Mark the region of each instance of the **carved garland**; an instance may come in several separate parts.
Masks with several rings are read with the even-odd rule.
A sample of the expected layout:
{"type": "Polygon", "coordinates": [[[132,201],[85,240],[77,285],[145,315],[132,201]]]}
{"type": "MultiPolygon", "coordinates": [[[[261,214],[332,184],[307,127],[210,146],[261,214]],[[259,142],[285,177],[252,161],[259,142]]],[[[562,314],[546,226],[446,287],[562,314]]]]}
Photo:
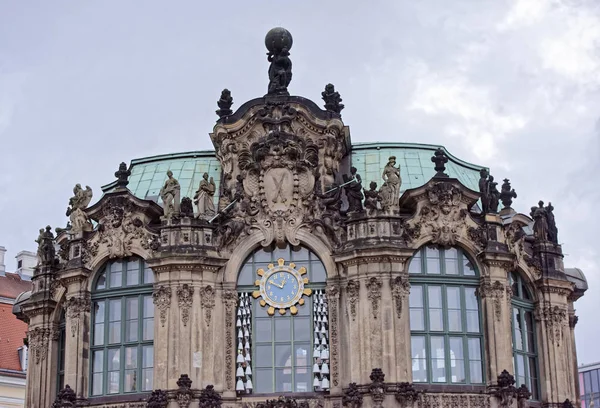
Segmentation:
{"type": "Polygon", "coordinates": [[[91,299],[88,294],[81,297],[72,297],[66,300],[64,307],[65,307],[69,321],[72,335],[74,337],[79,327],[81,319],[83,314],[90,312],[91,308],[91,299]]]}
{"type": "Polygon", "coordinates": [[[366,285],[368,290],[368,298],[371,303],[373,316],[376,320],[379,313],[379,304],[381,297],[381,293],[382,283],[380,279],[376,277],[371,277],[366,285]]]}
{"type": "Polygon", "coordinates": [[[201,292],[201,303],[205,313],[205,323],[207,327],[210,327],[212,312],[213,307],[214,309],[215,301],[215,295],[214,288],[208,284],[201,292]]]}
{"type": "Polygon", "coordinates": [[[223,294],[223,298],[225,306],[225,328],[226,332],[225,341],[225,360],[227,389],[232,390],[234,389],[233,367],[234,369],[233,356],[235,351],[233,338],[235,329],[234,313],[238,300],[238,296],[236,290],[226,290],[223,294]]]}
{"type": "Polygon", "coordinates": [[[403,305],[405,298],[409,295],[410,291],[410,284],[408,280],[408,276],[404,275],[401,275],[396,277],[391,280],[392,293],[395,303],[397,315],[397,318],[400,319],[402,314],[403,305]]]}
{"type": "Polygon", "coordinates": [[[181,312],[181,316],[184,327],[185,325],[186,327],[189,320],[189,311],[191,307],[193,302],[193,298],[194,288],[188,284],[184,284],[178,287],[176,292],[178,297],[178,302],[181,312]]]}
{"type": "Polygon", "coordinates": [[[557,306],[547,306],[536,310],[536,317],[540,320],[544,321],[548,330],[548,334],[553,344],[559,346],[563,336],[563,328],[568,324],[567,312],[564,308],[557,306]]]}
{"type": "Polygon", "coordinates": [[[334,386],[338,386],[339,382],[338,377],[339,370],[338,369],[338,344],[337,346],[338,338],[338,303],[340,292],[339,288],[336,286],[330,286],[327,290],[327,299],[329,307],[329,314],[330,324],[329,328],[330,332],[330,343],[331,353],[330,357],[331,369],[331,377],[334,386]]]}
{"type": "Polygon", "coordinates": [[[162,286],[154,289],[153,296],[153,301],[155,305],[156,305],[160,312],[160,318],[162,327],[166,326],[165,325],[166,319],[166,313],[170,306],[172,291],[170,287],[162,286]]]}

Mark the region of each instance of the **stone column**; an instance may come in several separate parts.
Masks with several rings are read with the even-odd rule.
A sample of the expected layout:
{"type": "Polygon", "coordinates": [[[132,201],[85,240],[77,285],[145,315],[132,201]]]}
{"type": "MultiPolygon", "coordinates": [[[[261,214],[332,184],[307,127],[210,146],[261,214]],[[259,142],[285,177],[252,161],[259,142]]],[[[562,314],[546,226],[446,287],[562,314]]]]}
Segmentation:
{"type": "Polygon", "coordinates": [[[537,282],[542,297],[537,303],[535,316],[538,321],[538,343],[540,347],[538,353],[540,364],[541,393],[544,401],[555,403],[562,402],[567,399],[574,401],[578,398],[574,393],[572,363],[571,355],[572,351],[569,344],[572,340],[568,323],[568,304],[567,297],[571,292],[571,282],[559,280],[543,278],[537,282]]]}
{"type": "Polygon", "coordinates": [[[88,387],[89,367],[91,355],[89,351],[91,339],[90,340],[91,304],[91,299],[89,291],[81,287],[81,282],[78,280],[73,280],[68,286],[64,304],[66,315],[65,344],[65,385],[69,385],[75,391],[77,398],[86,398],[88,394],[88,387]],[[77,353],[67,352],[71,350],[77,350],[77,353]]]}
{"type": "Polygon", "coordinates": [[[403,272],[394,276],[390,279],[390,283],[394,309],[393,318],[394,324],[392,324],[393,330],[390,335],[391,344],[395,345],[395,350],[396,360],[390,371],[390,379],[395,371],[396,381],[401,382],[412,382],[412,366],[411,362],[412,356],[410,334],[410,324],[409,303],[410,285],[407,271],[406,270],[406,260],[402,265],[403,272]]]}
{"type": "Polygon", "coordinates": [[[511,302],[510,289],[507,278],[507,270],[512,264],[509,259],[498,259],[501,255],[484,253],[481,257],[484,263],[484,268],[481,272],[480,285],[476,293],[480,300],[482,323],[481,329],[485,339],[483,344],[486,364],[485,378],[488,385],[494,385],[499,374],[504,370],[514,374],[514,368],[512,344],[511,302]]]}
{"type": "MultiPolygon", "coordinates": [[[[169,376],[168,372],[169,350],[169,341],[170,329],[169,325],[172,320],[170,313],[173,291],[168,281],[158,280],[154,283],[153,298],[153,302],[155,306],[154,321],[154,389],[167,389],[169,376]]],[[[158,272],[156,276],[161,276],[158,272]]]]}

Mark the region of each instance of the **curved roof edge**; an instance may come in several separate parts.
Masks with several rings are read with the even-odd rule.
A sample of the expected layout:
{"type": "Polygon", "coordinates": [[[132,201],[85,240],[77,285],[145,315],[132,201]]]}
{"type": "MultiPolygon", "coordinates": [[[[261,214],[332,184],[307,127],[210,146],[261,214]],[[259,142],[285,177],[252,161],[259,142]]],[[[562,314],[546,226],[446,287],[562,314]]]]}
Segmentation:
{"type": "Polygon", "coordinates": [[[467,162],[458,158],[449,152],[447,148],[441,145],[414,143],[392,142],[359,142],[352,144],[352,150],[380,149],[383,148],[425,149],[434,151],[440,148],[442,148],[450,160],[464,167],[479,171],[484,168],[489,169],[488,167],[467,162]]]}
{"type": "Polygon", "coordinates": [[[575,284],[576,290],[581,291],[586,291],[588,288],[588,284],[585,275],[581,269],[577,268],[565,268],[564,270],[568,280],[575,284]]]}

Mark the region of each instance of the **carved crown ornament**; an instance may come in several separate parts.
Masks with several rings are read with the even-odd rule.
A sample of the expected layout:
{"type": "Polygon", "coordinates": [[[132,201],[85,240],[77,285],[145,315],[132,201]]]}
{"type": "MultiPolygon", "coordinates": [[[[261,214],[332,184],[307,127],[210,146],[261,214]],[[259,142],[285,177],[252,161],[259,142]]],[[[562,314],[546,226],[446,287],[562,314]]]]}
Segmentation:
{"type": "Polygon", "coordinates": [[[157,233],[148,226],[158,220],[162,212],[162,208],[153,201],[138,199],[127,190],[121,189],[113,192],[106,193],[99,202],[85,210],[86,216],[95,222],[94,230],[85,234],[81,240],[67,241],[62,236],[60,241],[72,248],[63,252],[63,261],[71,262],[75,258],[80,258],[81,264],[87,268],[91,268],[97,256],[106,256],[110,259],[126,257],[133,255],[135,247],[150,254],[157,248],[157,233]],[[65,255],[73,259],[64,259],[65,255]]]}
{"type": "Polygon", "coordinates": [[[479,193],[469,189],[455,179],[448,178],[442,180],[434,178],[423,186],[406,191],[400,199],[400,207],[414,210],[413,216],[406,221],[407,228],[412,230],[409,236],[410,241],[420,243],[428,241],[443,246],[454,246],[460,241],[471,242],[480,249],[484,249],[486,240],[485,229],[471,217],[469,210],[478,201],[479,193]]]}
{"type": "Polygon", "coordinates": [[[220,192],[219,210],[221,215],[217,222],[217,235],[219,248],[231,249],[240,237],[251,234],[258,229],[262,235],[262,246],[273,244],[284,245],[287,241],[293,245],[299,245],[298,230],[304,229],[318,235],[332,247],[339,247],[344,239],[345,231],[341,224],[340,210],[342,189],[336,184],[340,163],[349,150],[348,131],[338,117],[320,118],[308,102],[297,103],[303,98],[291,97],[267,101],[250,108],[236,121],[230,124],[218,122],[211,136],[223,170],[220,192]]]}

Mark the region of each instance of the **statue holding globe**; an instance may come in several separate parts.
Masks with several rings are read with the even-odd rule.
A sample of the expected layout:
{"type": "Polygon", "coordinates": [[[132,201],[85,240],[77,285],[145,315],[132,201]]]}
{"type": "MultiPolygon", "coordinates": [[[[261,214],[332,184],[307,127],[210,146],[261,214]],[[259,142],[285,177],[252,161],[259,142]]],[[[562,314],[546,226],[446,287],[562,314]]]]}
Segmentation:
{"type": "Polygon", "coordinates": [[[269,78],[268,95],[289,95],[287,88],[292,78],[292,63],[289,57],[289,52],[293,42],[291,34],[284,28],[277,27],[270,30],[265,37],[265,45],[269,52],[267,54],[270,64],[269,71],[269,78]]]}

